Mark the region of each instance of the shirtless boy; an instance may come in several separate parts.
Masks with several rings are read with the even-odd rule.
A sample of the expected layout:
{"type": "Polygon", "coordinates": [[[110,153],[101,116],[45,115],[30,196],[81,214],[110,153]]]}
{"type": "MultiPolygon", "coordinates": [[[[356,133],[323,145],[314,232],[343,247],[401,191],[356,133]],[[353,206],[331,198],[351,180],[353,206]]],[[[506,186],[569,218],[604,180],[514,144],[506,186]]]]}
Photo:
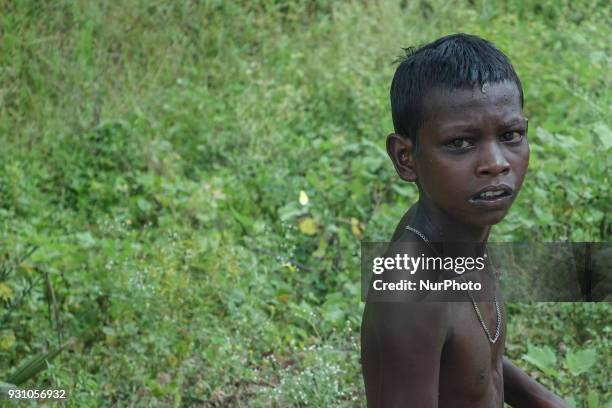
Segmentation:
{"type": "MultiPolygon", "coordinates": [[[[417,50],[410,50],[397,69],[391,87],[391,103],[395,133],[388,136],[386,149],[401,179],[417,184],[420,197],[399,222],[391,241],[445,243],[486,243],[492,226],[503,219],[520,190],[528,165],[527,119],[523,115],[523,93],[520,81],[507,57],[487,41],[471,35],[457,34],[439,39],[417,50]]],[[[472,301],[466,296],[463,302],[367,302],[362,327],[362,361],[368,407],[436,407],[503,408],[505,402],[513,407],[569,407],[566,403],[532,379],[503,356],[506,333],[506,321],[500,293],[495,293],[494,301],[472,301]]],[[[487,268],[473,275],[477,279],[486,280],[491,271],[487,268]]]]}

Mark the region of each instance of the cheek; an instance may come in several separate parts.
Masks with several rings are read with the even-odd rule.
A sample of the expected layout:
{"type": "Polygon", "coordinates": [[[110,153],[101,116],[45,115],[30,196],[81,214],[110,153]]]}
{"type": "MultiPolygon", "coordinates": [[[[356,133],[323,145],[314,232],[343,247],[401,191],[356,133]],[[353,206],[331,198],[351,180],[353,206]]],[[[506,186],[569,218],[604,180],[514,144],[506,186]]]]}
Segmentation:
{"type": "Polygon", "coordinates": [[[525,143],[521,148],[516,154],[513,159],[513,166],[512,164],[513,169],[520,178],[520,182],[522,182],[528,168],[530,153],[529,143],[525,143]]]}
{"type": "Polygon", "coordinates": [[[455,197],[463,195],[466,188],[466,180],[469,180],[472,172],[469,164],[455,158],[450,160],[427,158],[426,160],[427,168],[421,172],[422,177],[420,177],[421,185],[425,191],[432,197],[455,197]],[[430,170],[435,168],[435,171],[430,170]]]}

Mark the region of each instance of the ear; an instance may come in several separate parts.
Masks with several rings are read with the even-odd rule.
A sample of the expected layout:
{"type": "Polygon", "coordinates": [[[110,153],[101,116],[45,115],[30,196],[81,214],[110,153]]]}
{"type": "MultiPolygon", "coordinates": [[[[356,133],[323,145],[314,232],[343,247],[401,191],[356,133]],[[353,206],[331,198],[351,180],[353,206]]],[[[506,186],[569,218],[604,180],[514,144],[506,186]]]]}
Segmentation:
{"type": "Polygon", "coordinates": [[[408,138],[394,133],[388,136],[386,146],[388,155],[392,161],[399,176],[404,180],[409,182],[413,182],[417,181],[417,176],[415,162],[415,150],[412,141],[408,138]]]}

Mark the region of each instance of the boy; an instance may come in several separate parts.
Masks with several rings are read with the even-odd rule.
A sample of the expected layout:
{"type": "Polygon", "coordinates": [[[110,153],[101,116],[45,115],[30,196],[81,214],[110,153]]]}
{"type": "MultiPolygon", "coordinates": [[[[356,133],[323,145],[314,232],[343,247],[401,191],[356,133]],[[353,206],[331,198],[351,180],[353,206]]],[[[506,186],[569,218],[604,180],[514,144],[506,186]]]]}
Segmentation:
{"type": "MultiPolygon", "coordinates": [[[[417,50],[410,50],[397,69],[391,87],[392,114],[395,132],[387,137],[387,151],[399,175],[403,180],[416,183],[420,200],[402,217],[391,241],[424,242],[433,245],[451,243],[486,243],[491,227],[502,220],[519,192],[528,164],[527,120],[523,115],[523,93],[520,81],[507,57],[488,42],[475,36],[458,34],[441,38],[417,50]]],[[[550,392],[503,357],[506,332],[505,317],[496,287],[492,301],[475,301],[471,293],[465,293],[463,302],[367,302],[362,327],[362,361],[368,407],[462,407],[503,408],[505,402],[514,407],[569,407],[564,401],[550,392]]],[[[472,279],[491,283],[491,270],[486,269],[472,273],[472,279]]]]}

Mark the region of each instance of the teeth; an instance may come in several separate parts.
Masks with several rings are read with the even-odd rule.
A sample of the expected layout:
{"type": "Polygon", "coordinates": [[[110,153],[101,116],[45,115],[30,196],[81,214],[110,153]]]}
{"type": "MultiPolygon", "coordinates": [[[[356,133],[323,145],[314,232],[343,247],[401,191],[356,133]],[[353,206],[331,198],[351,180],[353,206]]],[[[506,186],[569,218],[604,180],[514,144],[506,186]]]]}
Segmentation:
{"type": "Polygon", "coordinates": [[[504,192],[503,190],[495,190],[493,191],[488,191],[480,194],[479,197],[486,198],[484,199],[497,197],[505,193],[504,192]]]}

